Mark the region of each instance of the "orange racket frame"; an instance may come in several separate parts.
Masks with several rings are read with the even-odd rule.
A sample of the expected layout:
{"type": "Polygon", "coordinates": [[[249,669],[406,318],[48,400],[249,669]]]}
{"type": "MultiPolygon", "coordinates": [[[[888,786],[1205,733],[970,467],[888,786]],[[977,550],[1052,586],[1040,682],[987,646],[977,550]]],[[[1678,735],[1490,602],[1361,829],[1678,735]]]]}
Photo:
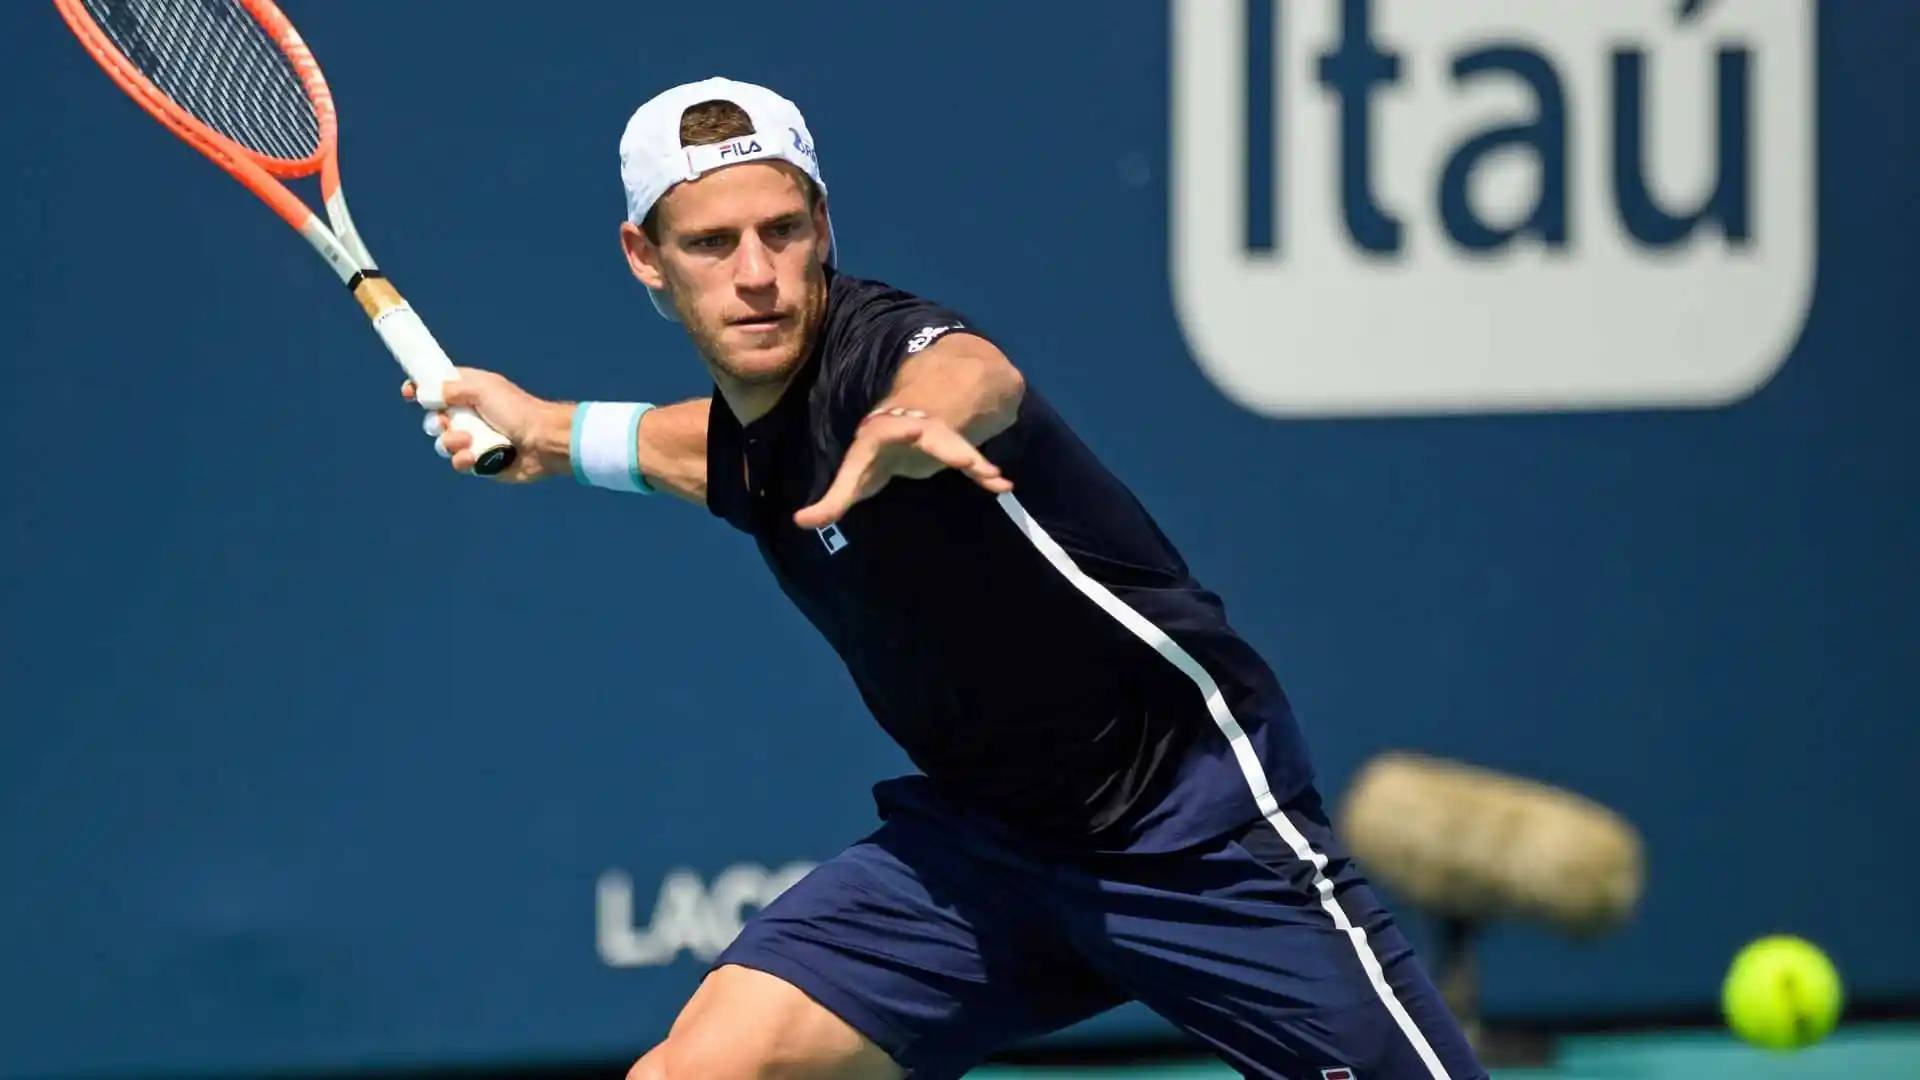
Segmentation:
{"type": "MultiPolygon", "coordinates": [[[[151,81],[120,50],[86,10],[83,0],[53,0],[54,6],[93,59],[125,93],[174,134],[227,171],[262,200],[315,248],[358,300],[380,337],[417,387],[420,404],[430,410],[442,409],[441,384],[456,377],[455,367],[419,317],[378,268],[352,220],[341,184],[338,160],[338,119],[333,97],[319,65],[292,23],[270,0],[235,0],[268,34],[292,66],[314,111],[320,140],[313,154],[297,160],[255,152],[201,122],[151,81]],[[317,175],[327,218],[323,220],[282,182],[317,175]]],[[[491,475],[511,465],[516,452],[509,441],[468,408],[449,409],[452,428],[472,435],[476,474],[491,475]]]]}

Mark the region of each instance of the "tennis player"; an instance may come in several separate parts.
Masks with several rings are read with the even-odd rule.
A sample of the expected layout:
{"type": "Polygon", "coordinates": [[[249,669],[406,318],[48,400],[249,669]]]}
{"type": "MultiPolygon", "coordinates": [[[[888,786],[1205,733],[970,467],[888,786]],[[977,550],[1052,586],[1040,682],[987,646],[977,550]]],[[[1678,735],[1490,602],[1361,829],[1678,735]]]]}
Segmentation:
{"type": "MultiPolygon", "coordinates": [[[[713,398],[672,404],[542,401],[497,374],[464,368],[444,401],[472,406],[522,451],[507,481],[564,476],[617,491],[679,495],[753,537],[778,584],[842,656],[868,708],[921,771],[875,786],[881,824],[765,907],[715,963],[664,1039],[631,1068],[630,1080],[956,1078],[998,1049],[1139,999],[1250,1077],[1462,1080],[1486,1076],[1403,937],[1332,834],[1291,709],[1275,679],[1126,487],[1100,463],[978,325],[958,313],[891,286],[837,272],[826,188],[809,128],[793,103],[757,85],[713,79],[672,88],[638,108],[620,141],[625,257],[662,315],[682,323],[715,383],[713,398]]],[[[457,470],[473,464],[467,435],[430,428],[457,470]]],[[[1158,437],[1151,413],[1136,418],[1145,437],[1158,437]]]]}

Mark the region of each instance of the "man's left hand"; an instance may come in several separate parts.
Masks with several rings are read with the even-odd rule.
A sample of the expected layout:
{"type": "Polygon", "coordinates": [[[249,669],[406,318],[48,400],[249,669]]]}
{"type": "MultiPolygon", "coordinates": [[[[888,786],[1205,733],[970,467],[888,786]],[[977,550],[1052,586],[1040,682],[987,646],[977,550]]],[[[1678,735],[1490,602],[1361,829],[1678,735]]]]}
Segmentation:
{"type": "Polygon", "coordinates": [[[836,522],[855,504],[874,495],[894,478],[923,479],[949,468],[964,472],[985,490],[998,494],[1012,490],[1012,483],[962,435],[944,421],[916,410],[890,407],[875,410],[861,424],[833,482],[819,501],[794,513],[794,522],[801,527],[817,529],[836,522]]]}

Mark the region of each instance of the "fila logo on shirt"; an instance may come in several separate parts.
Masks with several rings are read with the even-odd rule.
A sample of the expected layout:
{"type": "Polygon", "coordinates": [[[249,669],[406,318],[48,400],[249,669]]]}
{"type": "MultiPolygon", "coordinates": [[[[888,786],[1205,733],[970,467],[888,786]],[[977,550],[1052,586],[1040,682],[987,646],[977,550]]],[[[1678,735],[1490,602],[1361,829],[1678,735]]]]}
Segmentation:
{"type": "Polygon", "coordinates": [[[1750,395],[1788,360],[1810,309],[1817,257],[1816,0],[1611,0],[1581,3],[1511,3],[1506,0],[1173,0],[1170,268],[1176,309],[1191,355],[1209,379],[1238,404],[1267,416],[1460,413],[1722,406],[1750,395]]]}
{"type": "Polygon", "coordinates": [[[917,331],[908,341],[905,351],[910,355],[920,352],[950,331],[963,328],[963,324],[956,323],[942,326],[926,326],[917,331]]]}
{"type": "Polygon", "coordinates": [[[848,540],[838,524],[831,524],[815,530],[825,547],[829,555],[833,555],[848,546],[848,540]]]}

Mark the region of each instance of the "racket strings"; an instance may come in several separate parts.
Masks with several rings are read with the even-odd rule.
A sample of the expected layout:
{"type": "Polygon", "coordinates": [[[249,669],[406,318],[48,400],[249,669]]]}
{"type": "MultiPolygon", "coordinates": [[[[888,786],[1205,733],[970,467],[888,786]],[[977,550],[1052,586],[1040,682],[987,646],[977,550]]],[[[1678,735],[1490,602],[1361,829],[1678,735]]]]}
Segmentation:
{"type": "Polygon", "coordinates": [[[302,161],[319,149],[319,123],[302,81],[269,33],[234,0],[82,0],[90,15],[127,59],[162,92],[210,128],[254,152],[289,161],[302,161]]]}

